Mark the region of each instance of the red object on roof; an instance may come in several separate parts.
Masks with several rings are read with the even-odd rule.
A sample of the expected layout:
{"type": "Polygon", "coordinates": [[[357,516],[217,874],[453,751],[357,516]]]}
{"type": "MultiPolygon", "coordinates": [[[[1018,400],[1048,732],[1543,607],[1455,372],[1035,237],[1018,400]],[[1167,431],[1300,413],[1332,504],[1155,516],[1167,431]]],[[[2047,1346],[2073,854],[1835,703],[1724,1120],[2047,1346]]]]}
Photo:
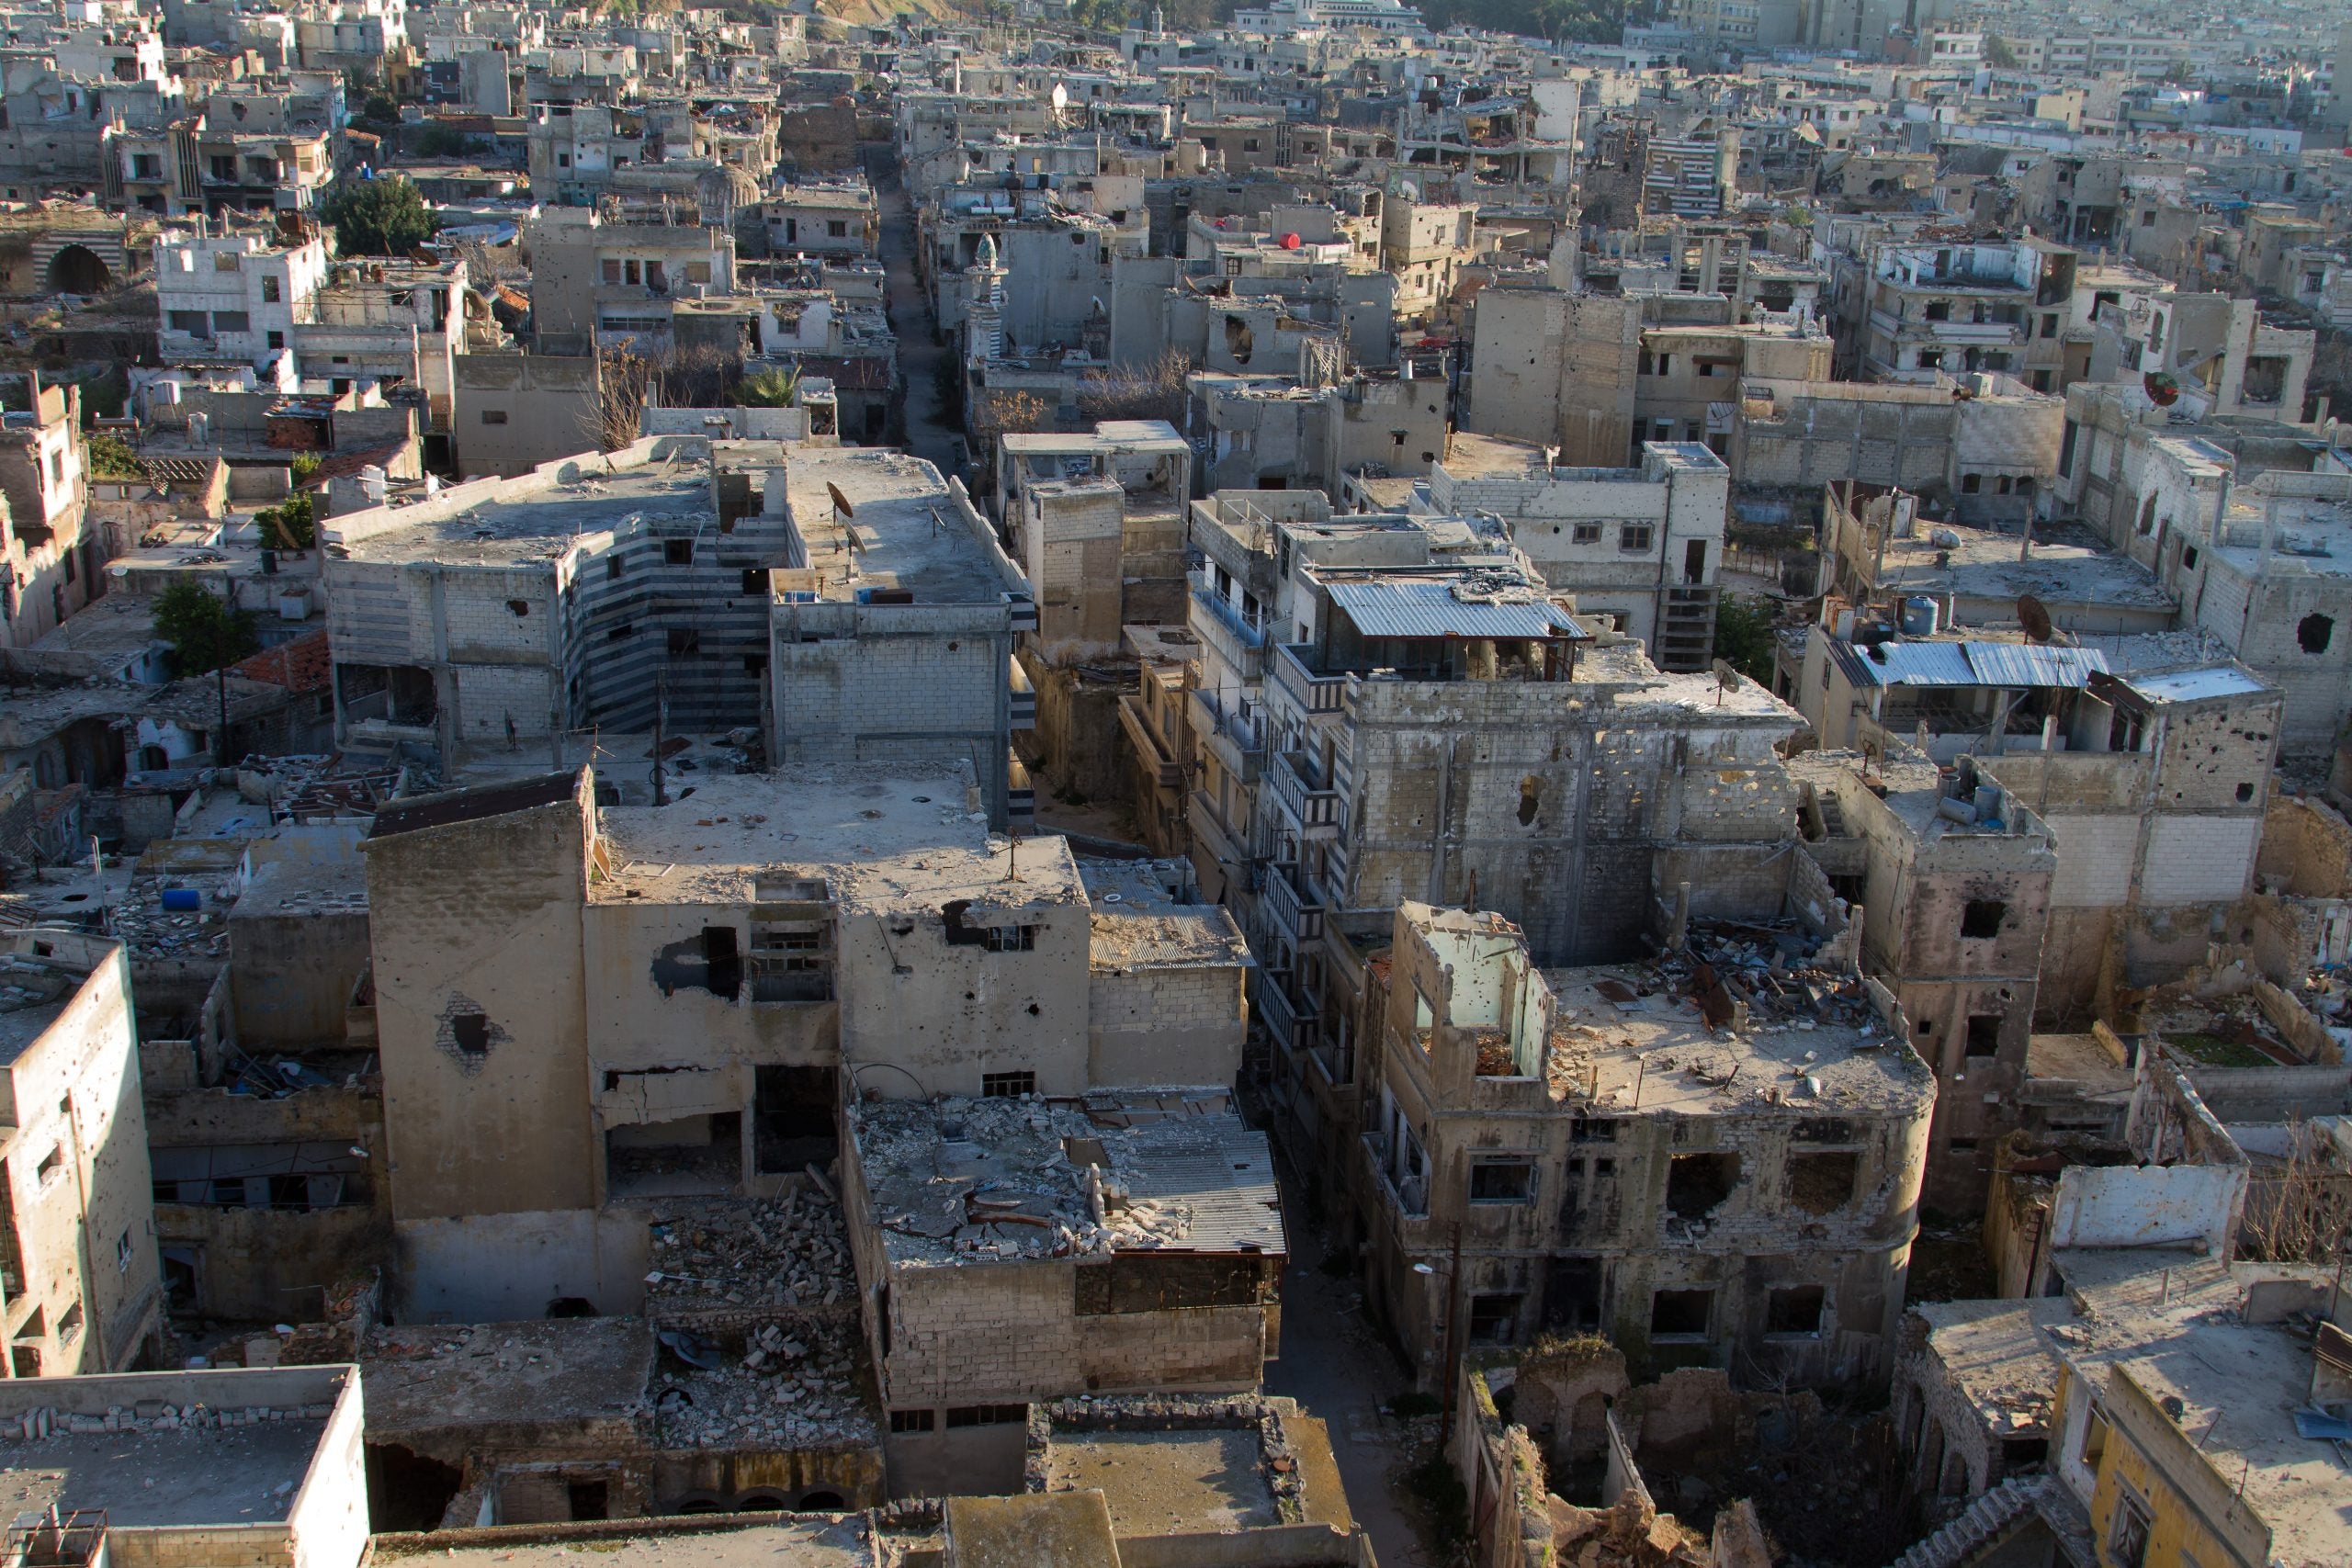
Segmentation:
{"type": "Polygon", "coordinates": [[[1281,247],[1286,250],[1296,250],[1301,248],[1303,243],[1300,235],[1295,232],[1285,232],[1281,239],[1281,247]]]}
{"type": "Polygon", "coordinates": [[[331,683],[331,657],[327,631],[320,628],[254,656],[232,667],[234,673],[254,682],[281,686],[297,694],[327,691],[331,683]]]}

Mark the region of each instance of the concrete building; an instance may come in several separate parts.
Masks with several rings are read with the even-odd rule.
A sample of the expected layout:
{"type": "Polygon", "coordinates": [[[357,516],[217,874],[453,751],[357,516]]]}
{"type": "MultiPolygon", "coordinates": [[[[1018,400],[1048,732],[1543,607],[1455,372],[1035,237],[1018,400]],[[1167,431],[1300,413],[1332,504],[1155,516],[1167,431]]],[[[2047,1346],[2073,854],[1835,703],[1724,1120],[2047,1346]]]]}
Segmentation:
{"type": "Polygon", "coordinates": [[[1429,504],[1440,515],[1497,514],[1510,522],[1513,541],[1535,566],[1551,590],[1571,597],[1581,620],[1639,639],[1659,668],[1674,671],[1704,670],[1713,657],[1717,577],[1721,568],[1732,473],[1723,460],[1701,444],[1645,443],[1635,468],[1555,467],[1543,449],[1493,438],[1456,435],[1429,475],[1429,504]]]}
{"type": "Polygon", "coordinates": [[[726,294],[735,286],[735,242],[730,232],[704,223],[609,220],[601,209],[550,207],[531,220],[525,243],[531,256],[532,329],[538,348],[550,352],[583,352],[590,342],[633,336],[667,339],[674,300],[696,297],[696,290],[726,294]]]}
{"type": "Polygon", "coordinates": [[[43,1379],[84,1372],[120,1372],[153,1358],[164,1307],[152,1216],[152,1190],[130,1002],[129,964],[119,943],[80,932],[35,927],[11,932],[0,944],[9,982],[0,1010],[10,1123],[0,1145],[0,1249],[12,1378],[43,1379]]]}
{"type": "Polygon", "coordinates": [[[1926,757],[1906,746],[1893,750],[1868,773],[1832,754],[1809,755],[1791,762],[1816,816],[1805,836],[1821,841],[1859,840],[1859,864],[1845,862],[1834,845],[1816,856],[1831,875],[1858,875],[1861,917],[1860,965],[1892,992],[1909,1024],[1908,1045],[1933,1068],[1939,1090],[1924,1158],[1922,1202],[1945,1213],[1963,1213],[1981,1204],[1997,1138],[2014,1125],[2016,1092],[2025,1066],[2060,857],[2053,830],[2029,807],[2033,796],[2002,787],[1964,760],[1950,783],[1926,757]]]}
{"type": "Polygon", "coordinates": [[[349,1366],[274,1367],[18,1379],[0,1383],[0,1418],[24,1437],[7,1445],[0,1483],[21,1505],[27,1549],[70,1562],[250,1563],[261,1568],[356,1568],[368,1558],[370,1525],[368,1479],[362,1461],[363,1403],[359,1370],[349,1366]]]}
{"type": "Polygon", "coordinates": [[[6,503],[0,532],[0,644],[24,649],[57,631],[75,612],[105,592],[106,542],[87,515],[90,485],[81,432],[81,389],[74,385],[44,387],[37,371],[25,377],[25,408],[0,423],[0,496],[6,503]]]}
{"type": "Polygon", "coordinates": [[[1243,1021],[1238,936],[1223,912],[1111,885],[1097,906],[1060,838],[1014,844],[989,836],[971,771],[911,761],[732,776],[697,767],[667,806],[624,775],[620,804],[593,805],[599,785],[583,771],[425,798],[379,811],[366,847],[393,1216],[407,1301],[477,1319],[538,1314],[531,1303],[578,1295],[608,1311],[631,1311],[646,1292],[645,1205],[683,1194],[754,1196],[833,1145],[835,1111],[849,1096],[1081,1092],[1164,1080],[1172,1059],[1217,1082],[1238,1071],[1243,1021]]]}
{"type": "Polygon", "coordinates": [[[217,235],[176,234],[158,242],[154,251],[157,305],[161,317],[159,346],[166,363],[191,365],[239,360],[262,372],[291,347],[294,326],[315,321],[315,295],[328,279],[324,240],[314,235],[288,243],[275,243],[253,233],[217,235]]]}
{"type": "Polygon", "coordinates": [[[1691,938],[1664,965],[1538,972],[1516,928],[1500,918],[1406,902],[1396,911],[1362,1182],[1371,1298],[1431,1377],[1448,1376],[1436,1347],[1525,1344],[1541,1332],[1600,1332],[1645,1369],[1747,1364],[1797,1383],[1868,1385],[1890,1362],[1937,1084],[1907,1045],[1905,1015],[1886,989],[1831,968],[1809,970],[1792,1004],[1716,990],[1729,950],[1691,938]]]}
{"type": "Polygon", "coordinates": [[[1026,1424],[1008,1417],[1041,1400],[1136,1393],[1208,1393],[1253,1392],[1275,1347],[1275,1296],[1287,1249],[1266,1135],[1245,1127],[1222,1089],[1093,1091],[1074,1101],[1052,1096],[880,1100],[849,1108],[844,1184],[863,1311],[892,1431],[888,1446],[895,1484],[981,1490],[1012,1479],[1011,1452],[1026,1424]]]}

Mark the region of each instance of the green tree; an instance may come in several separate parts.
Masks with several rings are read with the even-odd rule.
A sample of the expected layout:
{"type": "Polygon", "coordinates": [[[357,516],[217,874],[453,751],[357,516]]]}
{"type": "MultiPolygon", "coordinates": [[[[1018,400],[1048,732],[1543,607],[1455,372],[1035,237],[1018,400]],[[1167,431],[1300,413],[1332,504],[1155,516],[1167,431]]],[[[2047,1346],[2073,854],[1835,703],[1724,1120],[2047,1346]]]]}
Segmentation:
{"type": "Polygon", "coordinates": [[[789,369],[771,367],[755,372],[742,379],[738,392],[741,405],[747,408],[777,408],[789,407],[798,389],[800,376],[797,367],[789,369]]]}
{"type": "Polygon", "coordinates": [[[109,434],[96,434],[87,437],[84,446],[90,472],[97,478],[122,479],[138,479],[145,477],[145,471],[130,446],[119,437],[109,434]]]}
{"type": "Polygon", "coordinates": [[[323,466],[323,460],[316,452],[298,452],[289,461],[289,474],[292,486],[297,490],[306,489],[311,485],[323,466]]]}
{"type": "Polygon", "coordinates": [[[335,230],[341,254],[404,255],[439,230],[440,220],[411,181],[396,175],[374,179],[348,181],[337,186],[322,205],[320,217],[335,230]]]}
{"type": "Polygon", "coordinates": [[[427,124],[418,128],[413,135],[403,138],[409,151],[419,157],[469,157],[481,150],[481,142],[476,137],[458,128],[444,124],[427,124]]]}
{"type": "Polygon", "coordinates": [[[219,597],[194,581],[175,582],[155,599],[153,626],[157,636],[171,645],[175,673],[185,676],[220,670],[254,654],[260,647],[250,613],[232,610],[219,597]]]}
{"type": "Polygon", "coordinates": [[[1717,605],[1713,656],[1726,661],[1745,676],[1769,686],[1773,676],[1776,647],[1775,616],[1769,604],[1761,599],[1724,598],[1717,605]]]}
{"type": "Polygon", "coordinates": [[[263,529],[266,542],[271,547],[286,549],[307,549],[315,542],[316,498],[314,491],[297,491],[277,507],[256,512],[255,522],[263,529]]]}
{"type": "Polygon", "coordinates": [[[1996,69],[2013,70],[2018,68],[2018,61],[2013,49],[1998,35],[1987,34],[1984,41],[1984,54],[1988,64],[1996,69]]]}

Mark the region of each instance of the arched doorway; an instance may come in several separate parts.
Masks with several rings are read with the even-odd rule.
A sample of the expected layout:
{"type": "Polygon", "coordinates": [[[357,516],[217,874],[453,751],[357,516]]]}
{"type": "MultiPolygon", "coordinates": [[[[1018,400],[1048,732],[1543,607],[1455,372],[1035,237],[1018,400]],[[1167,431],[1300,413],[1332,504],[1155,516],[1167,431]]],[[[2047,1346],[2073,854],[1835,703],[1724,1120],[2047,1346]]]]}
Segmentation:
{"type": "Polygon", "coordinates": [[[48,267],[48,287],[53,292],[85,295],[103,294],[111,285],[111,273],[103,260],[88,247],[79,244],[70,244],[59,249],[48,267]]]}

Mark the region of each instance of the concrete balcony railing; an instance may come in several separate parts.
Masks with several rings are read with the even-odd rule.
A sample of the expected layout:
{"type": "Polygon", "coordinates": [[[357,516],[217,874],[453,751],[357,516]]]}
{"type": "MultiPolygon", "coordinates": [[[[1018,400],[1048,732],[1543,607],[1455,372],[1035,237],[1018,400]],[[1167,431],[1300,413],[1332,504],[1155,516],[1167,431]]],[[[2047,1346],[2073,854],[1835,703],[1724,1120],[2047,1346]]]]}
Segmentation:
{"type": "Polygon", "coordinates": [[[1252,624],[1221,596],[1196,586],[1192,592],[1188,627],[1246,682],[1255,682],[1264,678],[1267,638],[1262,626],[1252,624]]]}
{"type": "Polygon", "coordinates": [[[1360,1141],[1364,1165],[1366,1190],[1375,1194],[1377,1209],[1399,1247],[1408,1252],[1430,1251],[1442,1244],[1438,1227],[1428,1216],[1425,1183],[1409,1179],[1402,1191],[1389,1178],[1386,1145],[1378,1133],[1365,1133],[1360,1141]]]}
{"type": "Polygon", "coordinates": [[[1313,714],[1339,713],[1344,708],[1346,686],[1350,677],[1345,673],[1324,675],[1315,673],[1306,661],[1313,649],[1306,645],[1280,645],[1275,650],[1272,671],[1272,681],[1299,708],[1313,714]]]}
{"type": "Polygon", "coordinates": [[[1188,715],[1197,744],[1213,753],[1227,771],[1244,783],[1255,782],[1260,776],[1266,750],[1262,708],[1255,701],[1226,697],[1214,691],[1195,688],[1187,693],[1188,715]]]}
{"type": "Polygon", "coordinates": [[[1185,780],[1185,765],[1171,756],[1164,741],[1153,729],[1138,695],[1125,693],[1118,700],[1119,720],[1139,761],[1152,772],[1156,784],[1162,789],[1182,789],[1185,780]]]}
{"type": "Polygon", "coordinates": [[[1295,941],[1303,942],[1318,940],[1322,937],[1325,909],[1304,892],[1303,880],[1295,863],[1270,863],[1261,889],[1262,905],[1271,919],[1295,941]]]}
{"type": "Polygon", "coordinates": [[[1288,816],[1304,841],[1329,841],[1340,836],[1344,815],[1339,793],[1317,776],[1314,765],[1304,752],[1287,751],[1276,754],[1264,774],[1278,806],[1288,816]]]}

